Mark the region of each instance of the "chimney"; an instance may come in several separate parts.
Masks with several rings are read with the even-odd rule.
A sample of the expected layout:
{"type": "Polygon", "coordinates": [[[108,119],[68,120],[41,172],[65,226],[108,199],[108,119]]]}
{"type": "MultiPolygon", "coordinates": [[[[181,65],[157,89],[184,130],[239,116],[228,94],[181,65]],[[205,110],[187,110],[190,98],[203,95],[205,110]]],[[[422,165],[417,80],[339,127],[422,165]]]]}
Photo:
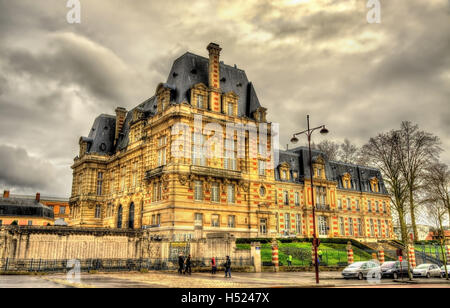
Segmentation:
{"type": "Polygon", "coordinates": [[[115,135],[114,144],[115,146],[118,140],[119,136],[119,135],[122,130],[123,126],[126,116],[127,111],[125,108],[121,107],[117,107],[115,111],[116,112],[116,116],[115,135]]]}
{"type": "Polygon", "coordinates": [[[3,197],[4,198],[9,198],[10,192],[9,190],[4,190],[3,197]]]}
{"type": "Polygon", "coordinates": [[[40,201],[40,193],[36,193],[36,198],[35,200],[38,204],[40,201]]]}
{"type": "Polygon", "coordinates": [[[207,47],[209,54],[209,81],[210,95],[209,99],[210,109],[217,112],[221,112],[220,100],[221,102],[220,95],[220,55],[221,49],[219,45],[215,43],[210,43],[207,47]]]}

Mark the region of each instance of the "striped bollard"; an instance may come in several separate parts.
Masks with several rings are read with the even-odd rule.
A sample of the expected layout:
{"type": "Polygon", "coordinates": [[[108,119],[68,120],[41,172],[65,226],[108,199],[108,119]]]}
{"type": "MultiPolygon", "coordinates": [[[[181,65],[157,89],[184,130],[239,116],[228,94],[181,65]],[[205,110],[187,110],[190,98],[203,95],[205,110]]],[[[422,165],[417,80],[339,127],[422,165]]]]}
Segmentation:
{"type": "Polygon", "coordinates": [[[275,272],[278,272],[279,270],[279,266],[278,249],[278,244],[276,240],[275,239],[272,243],[272,264],[273,262],[275,272]]]}
{"type": "Polygon", "coordinates": [[[347,255],[348,263],[349,265],[354,263],[353,249],[352,248],[351,242],[348,242],[347,247],[347,255]]]}
{"type": "Polygon", "coordinates": [[[311,255],[312,265],[315,266],[315,253],[314,244],[311,249],[312,249],[311,251],[311,255]]]}
{"type": "Polygon", "coordinates": [[[416,262],[415,253],[414,244],[413,246],[412,244],[408,246],[408,260],[412,268],[415,268],[416,266],[416,262]]]}
{"type": "Polygon", "coordinates": [[[383,264],[385,261],[384,249],[379,249],[378,258],[380,264],[383,264]]]}

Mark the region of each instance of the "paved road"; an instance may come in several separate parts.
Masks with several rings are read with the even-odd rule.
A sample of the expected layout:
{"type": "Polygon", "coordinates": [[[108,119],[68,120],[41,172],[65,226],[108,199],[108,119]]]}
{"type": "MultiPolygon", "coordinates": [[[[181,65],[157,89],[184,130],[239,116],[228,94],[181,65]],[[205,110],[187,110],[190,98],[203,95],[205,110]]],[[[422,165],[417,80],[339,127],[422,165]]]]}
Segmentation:
{"type": "MultiPolygon", "coordinates": [[[[314,273],[307,272],[273,273],[234,273],[232,278],[224,278],[221,272],[214,276],[208,273],[195,273],[190,276],[180,276],[176,274],[160,272],[138,273],[128,273],[114,273],[82,274],[79,282],[75,283],[68,281],[63,274],[44,276],[0,276],[0,288],[17,287],[33,288],[37,287],[46,288],[76,287],[109,288],[160,288],[164,287],[179,288],[249,288],[308,287],[315,286],[315,278],[314,273]]],[[[450,284],[442,279],[416,279],[417,284],[397,283],[390,279],[386,279],[373,283],[367,281],[349,280],[341,279],[340,272],[321,272],[321,287],[373,287],[377,288],[386,287],[414,288],[421,287],[441,287],[450,288],[450,284]]]]}

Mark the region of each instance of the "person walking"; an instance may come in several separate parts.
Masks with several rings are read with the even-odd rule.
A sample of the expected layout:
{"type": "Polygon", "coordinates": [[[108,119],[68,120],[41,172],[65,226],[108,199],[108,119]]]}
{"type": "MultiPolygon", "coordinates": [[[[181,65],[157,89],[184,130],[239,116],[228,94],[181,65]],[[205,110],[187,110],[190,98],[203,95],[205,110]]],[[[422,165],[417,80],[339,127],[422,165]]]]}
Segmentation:
{"type": "Polygon", "coordinates": [[[183,256],[180,252],[178,259],[178,261],[179,267],[178,272],[180,275],[183,274],[184,268],[184,263],[185,261],[183,256]]]}
{"type": "Polygon", "coordinates": [[[215,257],[212,257],[211,262],[212,270],[212,274],[215,275],[217,270],[216,260],[215,257]]]}
{"type": "Polygon", "coordinates": [[[190,276],[192,271],[191,268],[191,255],[188,255],[188,256],[185,261],[185,269],[184,274],[188,273],[190,276]]]}
{"type": "Polygon", "coordinates": [[[289,267],[293,266],[292,265],[292,258],[293,260],[292,255],[289,255],[287,261],[289,267]]]}
{"type": "Polygon", "coordinates": [[[225,267],[225,278],[229,277],[230,279],[231,277],[231,260],[229,256],[226,256],[226,260],[224,265],[225,267]]]}

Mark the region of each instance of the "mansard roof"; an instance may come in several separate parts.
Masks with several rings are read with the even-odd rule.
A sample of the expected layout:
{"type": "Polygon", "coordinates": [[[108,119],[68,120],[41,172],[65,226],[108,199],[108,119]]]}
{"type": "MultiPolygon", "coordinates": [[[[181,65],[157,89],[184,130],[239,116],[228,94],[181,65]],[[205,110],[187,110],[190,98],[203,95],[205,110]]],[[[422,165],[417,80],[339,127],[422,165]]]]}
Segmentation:
{"type": "MultiPolygon", "coordinates": [[[[325,174],[327,180],[338,182],[338,188],[343,189],[342,180],[342,175],[348,173],[350,176],[353,183],[352,188],[347,189],[363,192],[371,192],[369,182],[373,177],[377,178],[380,184],[380,193],[388,194],[384,184],[381,173],[378,169],[335,161],[330,161],[324,152],[317,150],[312,150],[311,152],[313,161],[316,161],[319,156],[323,157],[325,164],[325,174]]],[[[279,158],[279,165],[286,161],[291,167],[291,176],[288,182],[304,182],[305,178],[310,179],[309,155],[309,151],[307,147],[299,147],[285,151],[280,151],[279,158]],[[293,172],[298,172],[299,176],[296,180],[292,176],[293,172]]],[[[279,167],[277,167],[275,171],[275,176],[276,180],[280,181],[279,167]]]]}
{"type": "MultiPolygon", "coordinates": [[[[114,146],[115,128],[115,116],[103,114],[96,118],[89,134],[89,138],[83,140],[88,142],[88,146],[87,153],[93,153],[101,155],[109,155],[126,148],[129,142],[129,133],[133,112],[136,108],[140,108],[146,117],[151,117],[156,113],[157,107],[157,98],[153,96],[128,112],[121,132],[120,132],[117,144],[114,146]]],[[[190,103],[190,89],[195,85],[201,83],[209,85],[209,59],[188,52],[183,55],[174,61],[166,83],[159,84],[157,88],[162,87],[168,88],[171,92],[171,103],[178,104],[184,102],[190,103]]],[[[251,117],[252,113],[261,107],[253,85],[248,79],[244,70],[227,65],[222,62],[220,64],[220,88],[223,93],[233,92],[239,96],[238,105],[238,116],[251,117]]]]}
{"type": "Polygon", "coordinates": [[[53,209],[49,207],[42,204],[34,199],[19,197],[0,197],[0,216],[11,216],[40,217],[44,217],[53,219],[54,217],[53,209]]]}
{"type": "MultiPolygon", "coordinates": [[[[175,60],[166,83],[175,86],[174,101],[176,103],[186,102],[190,103],[190,99],[189,90],[195,85],[201,83],[209,86],[209,60],[210,59],[187,52],[179,58],[175,60]]],[[[238,107],[238,116],[245,116],[250,117],[252,112],[254,112],[260,105],[257,95],[252,83],[248,79],[244,70],[220,62],[219,68],[220,84],[221,91],[224,93],[234,92],[239,96],[238,107]]]]}

